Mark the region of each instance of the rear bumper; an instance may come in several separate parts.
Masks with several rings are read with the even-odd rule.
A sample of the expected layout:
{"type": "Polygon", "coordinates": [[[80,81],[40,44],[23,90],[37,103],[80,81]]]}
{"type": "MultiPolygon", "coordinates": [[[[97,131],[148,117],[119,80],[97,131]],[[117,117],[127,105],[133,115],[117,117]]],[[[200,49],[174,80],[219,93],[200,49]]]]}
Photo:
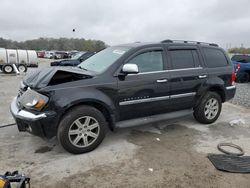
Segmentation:
{"type": "Polygon", "coordinates": [[[46,112],[41,112],[35,113],[37,114],[21,109],[19,109],[17,105],[17,101],[16,97],[15,97],[12,102],[10,107],[10,111],[16,122],[19,131],[22,132],[28,132],[34,135],[42,137],[50,138],[56,135],[56,129],[58,121],[59,121],[57,117],[55,112],[50,112],[52,111],[46,112]]]}
{"type": "Polygon", "coordinates": [[[225,101],[227,101],[233,98],[235,95],[236,90],[236,86],[232,85],[234,86],[230,86],[226,87],[226,91],[225,92],[226,95],[225,98],[226,96],[225,101]]]}

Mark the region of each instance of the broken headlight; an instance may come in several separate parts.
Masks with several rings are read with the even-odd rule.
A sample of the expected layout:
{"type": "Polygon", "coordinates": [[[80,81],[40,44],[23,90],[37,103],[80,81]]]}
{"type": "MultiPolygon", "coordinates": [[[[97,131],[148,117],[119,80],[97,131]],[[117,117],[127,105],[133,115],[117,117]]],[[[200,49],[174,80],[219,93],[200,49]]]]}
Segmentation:
{"type": "Polygon", "coordinates": [[[37,92],[31,89],[28,89],[19,99],[19,101],[24,107],[29,109],[40,110],[45,106],[49,99],[48,97],[37,92]]]}

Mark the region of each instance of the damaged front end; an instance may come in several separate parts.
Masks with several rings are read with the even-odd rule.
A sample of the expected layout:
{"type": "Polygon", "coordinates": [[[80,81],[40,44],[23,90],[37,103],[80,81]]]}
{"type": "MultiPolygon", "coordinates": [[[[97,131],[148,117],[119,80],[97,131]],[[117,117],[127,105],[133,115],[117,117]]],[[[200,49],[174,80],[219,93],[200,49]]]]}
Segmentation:
{"type": "Polygon", "coordinates": [[[49,92],[43,92],[42,89],[47,87],[80,80],[85,79],[91,78],[94,76],[86,71],[76,68],[51,68],[35,71],[25,77],[21,83],[19,91],[17,97],[14,98],[11,104],[10,110],[17,124],[19,131],[25,131],[29,132],[34,135],[45,137],[49,138],[55,135],[55,126],[51,126],[51,124],[58,124],[59,118],[53,108],[46,107],[50,100],[50,96],[49,92]]]}

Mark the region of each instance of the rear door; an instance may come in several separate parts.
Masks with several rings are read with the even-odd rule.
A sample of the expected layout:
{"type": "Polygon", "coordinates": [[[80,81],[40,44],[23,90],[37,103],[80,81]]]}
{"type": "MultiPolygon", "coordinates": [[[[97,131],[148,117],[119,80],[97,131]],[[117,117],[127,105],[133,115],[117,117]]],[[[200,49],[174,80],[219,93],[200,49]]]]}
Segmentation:
{"type": "Polygon", "coordinates": [[[206,82],[207,78],[207,71],[203,67],[202,59],[200,53],[199,49],[195,46],[169,46],[167,52],[170,63],[170,71],[169,69],[170,75],[170,102],[173,110],[178,110],[182,109],[191,108],[194,104],[196,95],[200,87],[206,82]]]}
{"type": "Polygon", "coordinates": [[[210,47],[202,47],[203,52],[205,61],[209,75],[209,79],[212,80],[216,80],[217,83],[221,83],[223,88],[224,87],[231,86],[232,84],[232,71],[233,67],[230,60],[222,49],[218,48],[210,47]]]}
{"type": "Polygon", "coordinates": [[[132,74],[118,79],[118,89],[119,97],[118,97],[120,112],[120,119],[122,120],[134,118],[147,116],[166,112],[169,106],[169,82],[168,84],[169,75],[166,69],[166,58],[163,48],[159,46],[159,47],[148,48],[136,52],[126,61],[123,63],[135,64],[138,66],[139,72],[138,74],[132,74]]]}

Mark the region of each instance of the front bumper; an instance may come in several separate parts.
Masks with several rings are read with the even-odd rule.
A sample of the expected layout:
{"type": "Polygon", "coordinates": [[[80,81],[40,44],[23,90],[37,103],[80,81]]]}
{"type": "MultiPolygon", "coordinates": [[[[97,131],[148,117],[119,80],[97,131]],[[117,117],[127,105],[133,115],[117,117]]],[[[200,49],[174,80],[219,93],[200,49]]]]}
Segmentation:
{"type": "Polygon", "coordinates": [[[25,131],[37,136],[50,138],[56,135],[56,129],[58,121],[59,121],[57,117],[55,112],[50,112],[52,111],[46,112],[42,112],[34,113],[21,109],[17,106],[17,98],[15,97],[12,102],[10,108],[11,113],[15,120],[19,131],[24,132],[25,131]]]}

